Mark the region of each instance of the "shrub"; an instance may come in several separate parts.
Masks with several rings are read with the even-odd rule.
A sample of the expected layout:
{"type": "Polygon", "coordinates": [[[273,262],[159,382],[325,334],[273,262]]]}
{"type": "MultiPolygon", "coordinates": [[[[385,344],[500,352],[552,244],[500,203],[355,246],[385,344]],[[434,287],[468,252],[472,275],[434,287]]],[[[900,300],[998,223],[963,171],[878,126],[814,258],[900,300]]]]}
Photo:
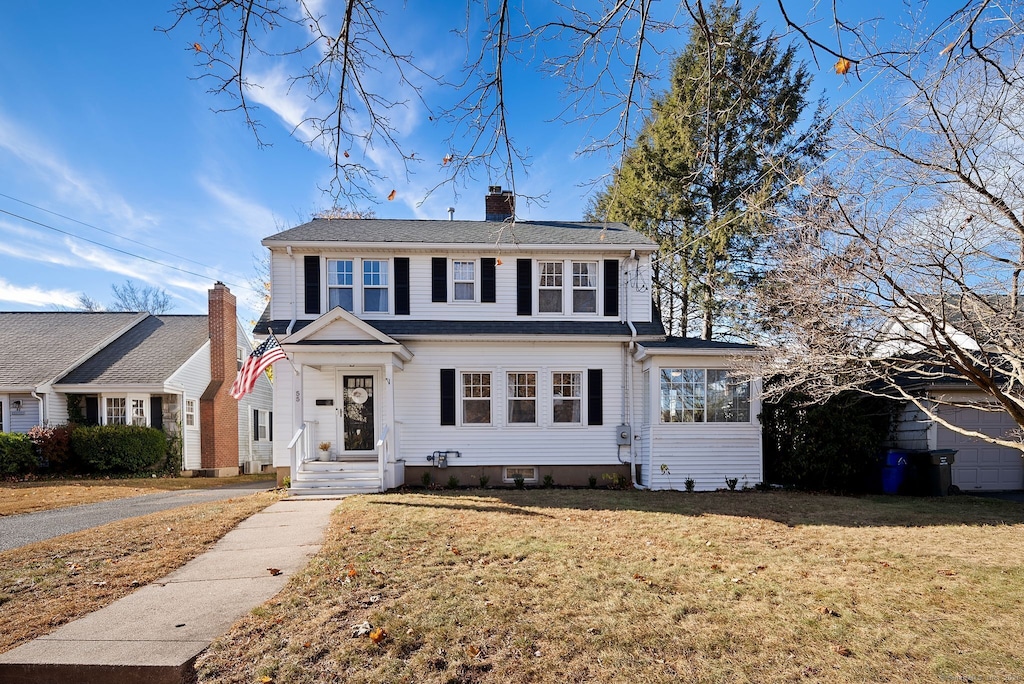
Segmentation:
{"type": "Polygon", "coordinates": [[[691,477],[687,477],[684,482],[685,490],[688,492],[693,492],[695,489],[695,480],[691,477]]]}
{"type": "Polygon", "coordinates": [[[597,482],[597,477],[592,474],[588,476],[588,484],[589,488],[593,489],[596,488],[597,482]]]}
{"type": "Polygon", "coordinates": [[[158,429],[138,426],[106,425],[90,427],[75,427],[72,432],[71,445],[75,455],[89,471],[100,473],[112,472],[123,473],[138,473],[146,470],[158,463],[165,454],[167,446],[164,432],[158,429]]]}
{"type": "Polygon", "coordinates": [[[71,440],[72,426],[63,424],[54,426],[36,426],[30,429],[27,435],[33,444],[41,465],[48,467],[53,472],[68,472],[78,470],[80,465],[74,457],[71,448],[71,440]]]}
{"type": "Polygon", "coordinates": [[[514,485],[516,489],[524,489],[525,485],[525,478],[521,475],[515,475],[513,478],[514,485]]]}
{"type": "Polygon", "coordinates": [[[543,488],[551,488],[554,484],[554,479],[552,474],[546,474],[543,478],[543,488]]]}
{"type": "Polygon", "coordinates": [[[452,474],[448,479],[448,489],[456,489],[460,486],[460,481],[458,477],[452,474]]]}
{"type": "Polygon", "coordinates": [[[889,436],[898,403],[891,400],[852,393],[838,394],[822,404],[811,404],[806,397],[793,393],[774,403],[765,403],[761,417],[763,427],[765,475],[767,481],[807,490],[823,490],[845,493],[864,493],[878,489],[879,473],[879,456],[889,436]]]}
{"type": "Polygon", "coordinates": [[[14,433],[0,433],[0,475],[17,475],[29,472],[37,467],[38,462],[34,452],[32,441],[25,435],[14,433]]]}
{"type": "Polygon", "coordinates": [[[489,475],[485,474],[481,474],[479,477],[479,484],[480,488],[487,488],[490,479],[489,475]]]}

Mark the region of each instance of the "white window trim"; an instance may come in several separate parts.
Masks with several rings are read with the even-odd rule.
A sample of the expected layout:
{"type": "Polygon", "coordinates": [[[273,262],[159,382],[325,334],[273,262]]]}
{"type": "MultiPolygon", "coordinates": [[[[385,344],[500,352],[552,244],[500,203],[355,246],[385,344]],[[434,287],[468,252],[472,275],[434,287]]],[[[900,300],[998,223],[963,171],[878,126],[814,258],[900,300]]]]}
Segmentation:
{"type": "Polygon", "coordinates": [[[353,265],[352,279],[353,307],[352,313],[357,315],[380,316],[393,315],[395,305],[394,260],[390,257],[355,256],[347,254],[331,254],[321,256],[321,269],[322,273],[321,282],[321,308],[326,311],[330,303],[329,267],[329,261],[352,261],[353,265]],[[364,287],[363,261],[379,261],[387,264],[387,286],[382,288],[375,287],[371,288],[364,287]],[[387,311],[366,311],[364,293],[365,289],[385,289],[387,293],[387,311]]]}
{"type": "Polygon", "coordinates": [[[556,368],[547,369],[548,394],[547,401],[547,417],[549,426],[558,429],[575,429],[587,427],[588,408],[587,403],[587,373],[585,369],[571,368],[556,368]],[[580,377],[580,420],[576,422],[556,422],[554,418],[555,385],[553,376],[557,373],[578,373],[580,377]]]}
{"type": "Polygon", "coordinates": [[[353,310],[355,310],[357,305],[357,299],[356,294],[357,290],[356,279],[356,259],[352,257],[328,257],[324,259],[325,269],[325,281],[326,285],[325,300],[326,308],[331,308],[330,299],[330,293],[332,289],[348,289],[352,291],[353,310]],[[349,285],[332,285],[330,282],[331,271],[330,262],[347,261],[352,263],[352,268],[351,277],[353,282],[349,285]]]}
{"type": "Polygon", "coordinates": [[[505,379],[505,391],[504,402],[505,412],[503,416],[503,422],[505,426],[512,428],[535,428],[541,426],[542,408],[541,410],[542,394],[541,387],[542,371],[525,369],[521,370],[503,369],[501,372],[505,379]],[[535,418],[533,422],[513,422],[509,419],[508,410],[512,401],[523,401],[523,399],[514,398],[509,390],[509,381],[508,376],[511,374],[521,374],[523,373],[532,373],[535,377],[535,382],[534,386],[535,394],[533,398],[535,405],[535,418]]]}
{"type": "Polygon", "coordinates": [[[186,397],[183,401],[183,427],[190,429],[199,429],[199,423],[197,407],[197,400],[186,397]],[[190,415],[193,419],[193,423],[191,425],[187,422],[190,415]],[[190,402],[192,405],[192,411],[188,410],[190,402]]]}
{"type": "Polygon", "coordinates": [[[456,377],[457,387],[457,426],[471,428],[492,428],[500,425],[495,415],[495,403],[498,397],[495,385],[495,375],[501,371],[489,369],[458,369],[456,377]],[[464,418],[464,402],[466,401],[464,379],[465,374],[488,374],[490,378],[490,412],[489,421],[485,423],[465,423],[464,418]]]}
{"type": "MultiPolygon", "coordinates": [[[[254,442],[269,442],[269,410],[255,409],[257,415],[258,425],[251,425],[250,434],[250,441],[254,442]],[[261,437],[258,430],[262,426],[264,432],[261,437]]],[[[250,425],[253,421],[254,415],[250,410],[250,425]]]]}
{"type": "Polygon", "coordinates": [[[449,280],[451,287],[450,303],[459,305],[476,304],[480,302],[480,263],[478,259],[458,258],[452,258],[448,260],[449,264],[449,280]],[[455,278],[455,266],[456,262],[467,263],[473,264],[473,277],[472,281],[462,280],[457,281],[455,278]],[[459,283],[471,283],[473,286],[473,299],[456,299],[456,285],[459,283]]]}
{"type": "Polygon", "coordinates": [[[565,259],[549,258],[536,258],[533,262],[533,315],[543,317],[598,318],[603,318],[604,302],[603,298],[604,276],[601,259],[578,257],[565,259]],[[594,312],[574,312],[573,307],[573,267],[573,263],[587,263],[596,264],[595,285],[594,290],[596,299],[594,312]],[[562,264],[562,311],[558,312],[540,311],[541,275],[541,262],[548,263],[558,262],[562,264]]]}
{"type": "Polygon", "coordinates": [[[662,426],[684,426],[688,428],[709,428],[714,427],[719,430],[722,426],[748,426],[757,423],[757,412],[758,408],[755,404],[755,387],[752,380],[747,380],[748,392],[748,419],[744,421],[708,421],[707,377],[708,371],[723,371],[730,372],[728,368],[708,366],[690,366],[686,365],[676,366],[668,366],[658,367],[655,376],[655,384],[652,390],[652,399],[657,396],[657,401],[652,401],[652,409],[657,411],[657,420],[653,423],[662,426]],[[704,421],[667,421],[662,418],[662,372],[667,370],[696,370],[703,371],[704,377],[703,385],[704,389],[704,421]]]}
{"type": "Polygon", "coordinates": [[[144,427],[152,427],[151,407],[150,404],[151,394],[125,393],[99,394],[100,412],[100,425],[108,425],[107,399],[125,399],[125,421],[124,425],[132,425],[132,404],[133,400],[138,400],[142,401],[143,414],[145,418],[144,427]]]}

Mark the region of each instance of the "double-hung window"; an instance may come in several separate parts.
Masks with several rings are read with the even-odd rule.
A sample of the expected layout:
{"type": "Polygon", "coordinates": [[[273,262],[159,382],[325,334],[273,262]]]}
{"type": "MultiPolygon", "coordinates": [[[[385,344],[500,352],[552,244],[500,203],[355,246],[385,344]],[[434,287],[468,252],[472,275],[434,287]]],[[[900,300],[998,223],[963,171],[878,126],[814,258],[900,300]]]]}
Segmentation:
{"type": "Polygon", "coordinates": [[[661,419],[663,423],[684,422],[750,422],[750,381],[734,377],[725,369],[661,369],[661,419]]]}
{"type": "Polygon", "coordinates": [[[472,302],[476,300],[475,285],[476,262],[472,261],[453,261],[453,282],[454,286],[453,291],[454,301],[459,302],[472,302]]]}
{"type": "Polygon", "coordinates": [[[552,377],[552,418],[554,423],[569,424],[573,423],[580,424],[582,417],[582,372],[553,372],[552,377]]]}
{"type": "Polygon", "coordinates": [[[573,275],[572,285],[573,313],[597,313],[598,266],[596,262],[572,262],[573,275]]]}
{"type": "Polygon", "coordinates": [[[486,372],[463,372],[462,377],[462,424],[491,424],[491,374],[486,372]]]}
{"type": "Polygon", "coordinates": [[[196,420],[196,400],[192,399],[185,399],[185,427],[194,427],[197,425],[196,420]]]}
{"type": "Polygon", "coordinates": [[[328,309],[340,307],[348,311],[353,311],[354,298],[353,293],[353,260],[328,260],[328,309]]]}
{"type": "Polygon", "coordinates": [[[147,425],[146,406],[146,399],[133,398],[130,400],[131,408],[131,424],[135,426],[141,426],[145,427],[147,425]]]}
{"type": "Polygon", "coordinates": [[[537,400],[537,374],[533,372],[509,372],[508,377],[508,424],[535,424],[537,420],[536,414],[537,400]]]}
{"type": "Polygon", "coordinates": [[[561,313],[563,309],[563,261],[542,261],[538,263],[539,275],[538,310],[543,313],[561,313]]]}
{"type": "Polygon", "coordinates": [[[384,260],[362,260],[363,279],[363,312],[388,312],[388,287],[389,283],[388,272],[388,262],[384,260]]]}
{"type": "Polygon", "coordinates": [[[125,397],[107,397],[105,400],[105,424],[110,425],[125,425],[127,422],[127,401],[125,397]]]}

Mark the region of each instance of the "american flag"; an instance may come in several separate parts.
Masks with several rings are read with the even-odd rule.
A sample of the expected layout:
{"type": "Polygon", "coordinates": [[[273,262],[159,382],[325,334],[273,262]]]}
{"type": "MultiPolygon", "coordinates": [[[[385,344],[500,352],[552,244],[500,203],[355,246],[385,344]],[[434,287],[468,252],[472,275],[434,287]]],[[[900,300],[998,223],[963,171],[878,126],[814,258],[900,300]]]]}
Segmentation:
{"type": "Polygon", "coordinates": [[[230,395],[238,401],[245,395],[251,392],[260,376],[270,365],[276,361],[287,358],[275,336],[271,333],[269,337],[252,352],[243,364],[230,390],[230,395]]]}

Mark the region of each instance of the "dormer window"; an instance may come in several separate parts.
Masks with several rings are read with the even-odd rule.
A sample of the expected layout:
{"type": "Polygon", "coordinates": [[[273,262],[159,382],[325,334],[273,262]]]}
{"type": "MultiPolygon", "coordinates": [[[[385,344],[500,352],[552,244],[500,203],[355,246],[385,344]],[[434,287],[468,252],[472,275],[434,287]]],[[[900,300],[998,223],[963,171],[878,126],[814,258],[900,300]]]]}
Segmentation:
{"type": "Polygon", "coordinates": [[[476,288],[475,284],[476,264],[474,261],[453,261],[453,286],[454,301],[459,302],[474,302],[476,298],[476,288]]]}

